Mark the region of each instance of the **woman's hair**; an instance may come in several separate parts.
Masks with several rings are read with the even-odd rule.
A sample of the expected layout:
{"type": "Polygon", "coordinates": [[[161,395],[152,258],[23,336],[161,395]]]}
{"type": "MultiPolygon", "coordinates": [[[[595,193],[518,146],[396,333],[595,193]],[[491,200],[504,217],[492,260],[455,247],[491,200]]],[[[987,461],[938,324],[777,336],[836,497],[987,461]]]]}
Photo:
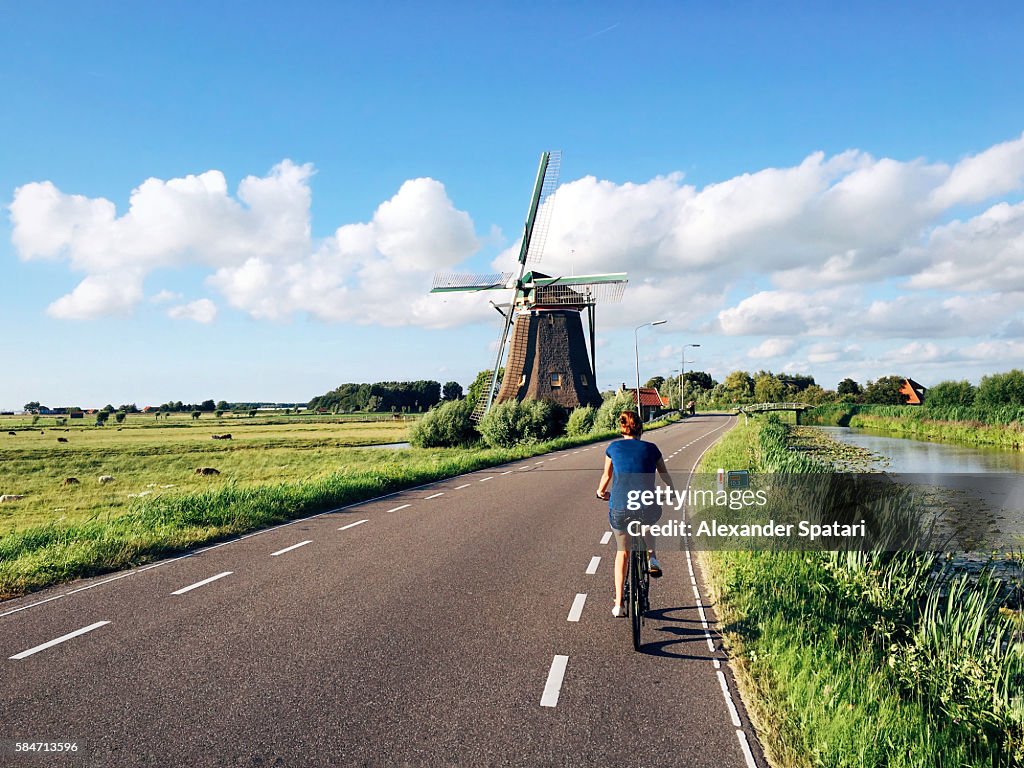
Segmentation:
{"type": "Polygon", "coordinates": [[[621,434],[633,437],[637,437],[641,434],[643,429],[642,424],[636,412],[628,410],[621,412],[618,421],[621,434]]]}

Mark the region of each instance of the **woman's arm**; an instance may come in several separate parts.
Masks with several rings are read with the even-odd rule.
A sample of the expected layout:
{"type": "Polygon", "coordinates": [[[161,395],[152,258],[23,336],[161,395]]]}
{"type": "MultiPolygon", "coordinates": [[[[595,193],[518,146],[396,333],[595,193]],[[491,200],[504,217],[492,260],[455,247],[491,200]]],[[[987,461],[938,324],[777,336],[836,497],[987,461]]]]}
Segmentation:
{"type": "Polygon", "coordinates": [[[603,473],[597,491],[597,495],[605,500],[610,500],[610,495],[608,489],[612,481],[613,471],[613,467],[611,458],[606,456],[603,473]]]}

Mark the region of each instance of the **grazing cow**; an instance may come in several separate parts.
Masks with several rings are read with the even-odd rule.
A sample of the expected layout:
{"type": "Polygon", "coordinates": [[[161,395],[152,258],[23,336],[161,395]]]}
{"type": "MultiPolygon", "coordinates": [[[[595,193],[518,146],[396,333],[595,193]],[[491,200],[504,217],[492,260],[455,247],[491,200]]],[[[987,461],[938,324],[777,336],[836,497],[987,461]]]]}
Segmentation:
{"type": "Polygon", "coordinates": [[[115,481],[115,477],[108,475],[101,475],[98,479],[99,484],[107,484],[115,481]]]}
{"type": "Polygon", "coordinates": [[[66,438],[62,437],[58,437],[57,440],[58,443],[67,443],[70,441],[66,438]]]}
{"type": "Polygon", "coordinates": [[[195,470],[195,475],[202,475],[207,476],[218,475],[220,474],[219,470],[211,467],[200,467],[195,470]]]}
{"type": "Polygon", "coordinates": [[[68,486],[81,484],[77,477],[66,477],[61,485],[68,486]]]}
{"type": "Polygon", "coordinates": [[[219,435],[211,435],[212,439],[217,440],[231,440],[233,436],[229,433],[219,435]]]}
{"type": "Polygon", "coordinates": [[[12,431],[8,431],[8,435],[11,436],[16,436],[17,434],[16,432],[12,431]]]}
{"type": "Polygon", "coordinates": [[[17,501],[23,499],[25,495],[17,494],[7,494],[3,495],[0,495],[0,503],[4,503],[17,501]]]}

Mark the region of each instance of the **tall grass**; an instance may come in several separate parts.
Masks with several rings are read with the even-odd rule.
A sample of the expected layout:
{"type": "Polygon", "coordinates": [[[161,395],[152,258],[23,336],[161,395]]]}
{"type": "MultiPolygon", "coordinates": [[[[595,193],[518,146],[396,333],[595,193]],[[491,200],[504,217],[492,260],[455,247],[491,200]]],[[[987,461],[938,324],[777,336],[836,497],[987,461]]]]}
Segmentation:
{"type": "Polygon", "coordinates": [[[1018,449],[1024,446],[1024,408],[1017,406],[984,407],[978,406],[917,406],[829,404],[805,412],[801,422],[809,424],[861,427],[920,438],[953,441],[981,445],[990,445],[1018,449]]]}
{"type": "MultiPolygon", "coordinates": [[[[1020,626],[1003,617],[1008,603],[1019,609],[1019,585],[1008,585],[987,572],[978,580],[952,570],[935,552],[734,552],[704,553],[744,693],[768,751],[777,764],[807,766],[1007,766],[1024,765],[1024,713],[1020,699],[1024,678],[1024,653],[1020,626]]],[[[776,421],[751,422],[727,435],[703,460],[705,472],[720,465],[766,472],[815,471],[813,458],[793,456],[787,444],[788,428],[776,421]]]]}

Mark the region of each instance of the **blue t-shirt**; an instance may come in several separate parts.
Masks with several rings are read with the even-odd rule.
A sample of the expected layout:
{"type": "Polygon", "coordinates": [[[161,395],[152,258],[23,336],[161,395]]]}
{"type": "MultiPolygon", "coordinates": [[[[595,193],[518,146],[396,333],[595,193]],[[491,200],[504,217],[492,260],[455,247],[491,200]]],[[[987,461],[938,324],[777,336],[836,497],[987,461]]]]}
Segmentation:
{"type": "Polygon", "coordinates": [[[611,442],[606,450],[606,456],[611,459],[613,467],[613,476],[609,509],[626,510],[629,491],[653,490],[655,486],[657,463],[663,456],[655,444],[636,439],[621,439],[611,442]]]}

